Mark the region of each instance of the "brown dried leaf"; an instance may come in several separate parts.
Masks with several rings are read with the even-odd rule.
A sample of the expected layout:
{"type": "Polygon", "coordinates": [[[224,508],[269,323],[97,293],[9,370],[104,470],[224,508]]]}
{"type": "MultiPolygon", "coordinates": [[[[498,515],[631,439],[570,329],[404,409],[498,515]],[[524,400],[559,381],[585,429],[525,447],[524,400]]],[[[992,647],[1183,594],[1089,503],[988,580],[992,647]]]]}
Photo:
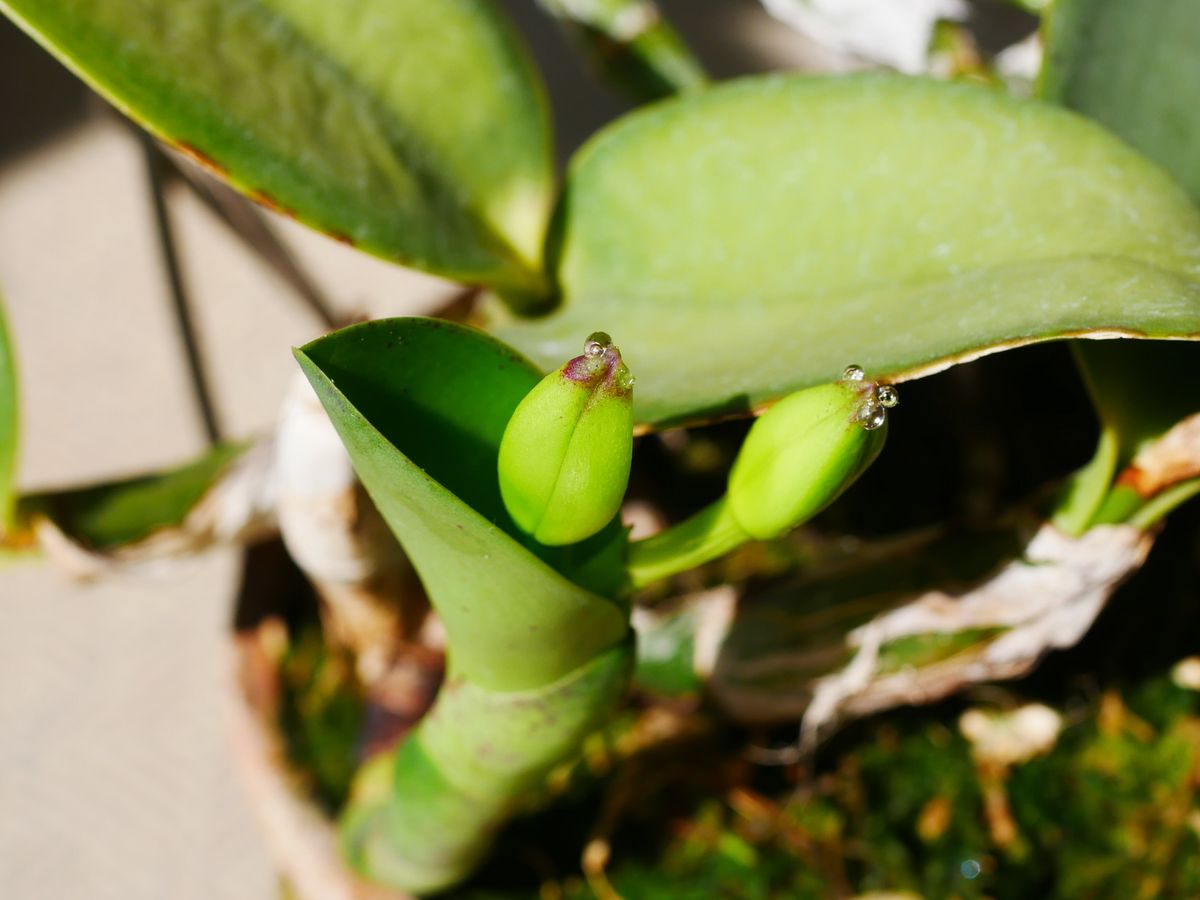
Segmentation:
{"type": "Polygon", "coordinates": [[[1149,498],[1167,488],[1186,480],[1200,476],[1200,412],[1179,422],[1156,441],[1140,451],[1129,466],[1120,476],[1119,483],[1133,488],[1142,498],[1149,498]]]}
{"type": "Polygon", "coordinates": [[[1129,526],[1100,526],[1075,539],[1046,524],[1030,539],[1022,558],[1009,562],[975,587],[955,595],[931,590],[903,606],[879,615],[848,635],[848,642],[856,654],[844,668],[817,681],[802,723],[801,746],[814,747],[821,733],[839,722],[895,706],[935,701],[973,683],[1017,677],[1031,670],[1048,650],[1073,646],[1085,634],[1115,589],[1143,564],[1154,536],[1129,526]],[[888,643],[904,637],[953,633],[985,628],[1005,629],[940,662],[888,672],[881,670],[880,650],[888,643]]]}

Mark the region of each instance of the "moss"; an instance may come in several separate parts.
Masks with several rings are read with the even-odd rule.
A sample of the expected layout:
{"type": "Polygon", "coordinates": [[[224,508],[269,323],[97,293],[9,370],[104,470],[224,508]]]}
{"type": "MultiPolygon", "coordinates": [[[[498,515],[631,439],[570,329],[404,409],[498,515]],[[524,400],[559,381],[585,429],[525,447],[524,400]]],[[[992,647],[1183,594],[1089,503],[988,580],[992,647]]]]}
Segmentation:
{"type": "Polygon", "coordinates": [[[308,779],[312,793],[330,813],[339,810],[349,793],[350,784],[360,760],[359,752],[365,713],[365,707],[349,660],[326,645],[316,624],[301,630],[291,643],[280,665],[280,724],[285,738],[289,761],[308,779]]]}
{"type": "MultiPolygon", "coordinates": [[[[1200,705],[1196,697],[1160,675],[1121,692],[1113,689],[1064,711],[1067,725],[1049,754],[1007,770],[981,768],[952,722],[955,705],[887,716],[839,738],[815,773],[746,766],[730,734],[717,734],[687,756],[712,773],[706,781],[684,776],[682,762],[673,785],[666,760],[598,779],[588,799],[553,814],[572,817],[576,835],[588,835],[615,786],[636,799],[614,833],[612,860],[603,875],[620,897],[670,900],[820,898],[872,891],[906,891],[926,898],[1144,898],[1200,896],[1200,804],[1196,796],[1200,759],[1200,705]],[[1003,816],[1015,829],[1007,835],[995,819],[1003,816]],[[1003,799],[999,807],[988,806],[988,791],[1003,799]]],[[[544,854],[537,868],[496,879],[496,866],[452,896],[475,900],[545,896],[576,900],[597,895],[578,867],[583,841],[544,854]]],[[[553,849],[540,841],[551,821],[535,817],[524,823],[522,840],[509,844],[510,860],[553,849]]]]}

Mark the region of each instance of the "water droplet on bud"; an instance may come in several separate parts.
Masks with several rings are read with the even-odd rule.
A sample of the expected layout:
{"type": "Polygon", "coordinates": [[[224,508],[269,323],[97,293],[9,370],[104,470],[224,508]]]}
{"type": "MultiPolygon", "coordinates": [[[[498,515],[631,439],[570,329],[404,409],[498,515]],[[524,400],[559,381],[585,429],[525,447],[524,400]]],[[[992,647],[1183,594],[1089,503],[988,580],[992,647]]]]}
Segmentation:
{"type": "Polygon", "coordinates": [[[885,407],[872,398],[864,402],[858,411],[855,418],[865,430],[872,431],[881,427],[885,424],[887,415],[885,407]]]}
{"type": "Polygon", "coordinates": [[[846,381],[862,381],[865,377],[865,372],[859,365],[850,365],[843,370],[842,379],[846,381]]]}
{"type": "Polygon", "coordinates": [[[892,385],[878,385],[876,393],[877,400],[885,408],[893,408],[898,405],[899,401],[898,392],[892,385]]]}
{"type": "Polygon", "coordinates": [[[607,348],[612,345],[612,339],[607,333],[601,332],[595,332],[589,336],[584,347],[584,355],[593,358],[603,355],[607,348]]]}

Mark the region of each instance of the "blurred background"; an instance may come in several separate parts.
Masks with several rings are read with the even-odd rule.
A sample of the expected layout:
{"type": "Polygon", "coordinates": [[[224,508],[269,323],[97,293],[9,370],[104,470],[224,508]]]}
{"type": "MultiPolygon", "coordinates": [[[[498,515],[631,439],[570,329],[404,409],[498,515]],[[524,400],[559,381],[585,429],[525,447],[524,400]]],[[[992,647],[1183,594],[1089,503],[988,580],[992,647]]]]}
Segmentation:
{"type": "MultiPolygon", "coordinates": [[[[115,576],[80,584],[49,565],[29,564],[0,570],[0,896],[13,900],[52,898],[260,898],[276,896],[276,875],[235,773],[226,732],[231,659],[227,630],[239,569],[238,552],[214,550],[158,573],[115,576]]],[[[19,358],[23,427],[19,480],[23,492],[89,483],[179,465],[208,445],[195,402],[158,241],[143,144],[122,118],[8,21],[0,17],[0,281],[19,358]]],[[[295,366],[287,350],[322,333],[322,321],[191,192],[175,182],[168,191],[182,274],[194,304],[197,344],[212,384],[215,415],[223,437],[246,438],[270,429],[295,366]]],[[[455,287],[365,256],[265,212],[337,317],[430,312],[455,293],[455,287]]],[[[715,76],[828,65],[823,50],[773,19],[753,0],[681,1],[663,4],[715,76]]],[[[555,24],[528,0],[511,0],[509,10],[533,46],[554,102],[560,159],[627,105],[581,68],[555,24]]]]}

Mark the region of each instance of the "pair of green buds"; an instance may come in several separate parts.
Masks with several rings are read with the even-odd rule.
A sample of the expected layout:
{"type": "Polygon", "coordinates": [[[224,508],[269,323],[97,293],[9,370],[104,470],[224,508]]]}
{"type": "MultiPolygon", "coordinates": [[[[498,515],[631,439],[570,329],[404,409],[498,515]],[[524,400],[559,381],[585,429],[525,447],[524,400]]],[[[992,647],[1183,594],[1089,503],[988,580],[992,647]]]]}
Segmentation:
{"type": "MultiPolygon", "coordinates": [[[[499,482],[504,503],[517,526],[541,543],[551,545],[576,543],[598,532],[618,514],[628,482],[632,456],[633,378],[608,334],[596,333],[588,337],[583,354],[546,376],[519,404],[508,424],[499,449],[499,482]]],[[[776,538],[820,511],[852,484],[881,451],[886,435],[887,411],[899,398],[893,386],[867,381],[861,367],[849,366],[839,381],[796,392],[768,409],[753,425],[731,470],[726,501],[729,515],[749,539],[776,538]]]]}

